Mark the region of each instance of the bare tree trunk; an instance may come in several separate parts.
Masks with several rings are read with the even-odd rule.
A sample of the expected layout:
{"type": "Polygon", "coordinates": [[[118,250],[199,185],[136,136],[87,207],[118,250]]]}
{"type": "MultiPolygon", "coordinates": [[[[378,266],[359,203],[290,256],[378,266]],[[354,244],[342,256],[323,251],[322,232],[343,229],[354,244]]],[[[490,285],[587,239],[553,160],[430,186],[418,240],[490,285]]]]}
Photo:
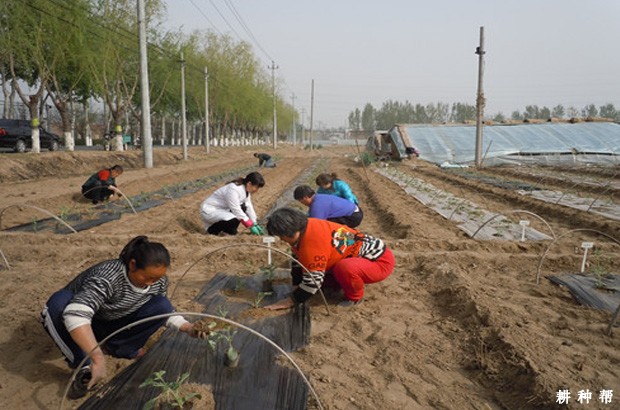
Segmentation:
{"type": "Polygon", "coordinates": [[[161,130],[160,145],[164,146],[165,144],[166,123],[165,119],[165,115],[162,115],[161,130]]]}
{"type": "Polygon", "coordinates": [[[92,146],[92,133],[90,125],[89,116],[89,104],[88,100],[84,103],[85,121],[85,145],[88,146],[92,146]]]}
{"type": "Polygon", "coordinates": [[[171,145],[177,145],[176,142],[177,124],[176,119],[173,119],[172,124],[172,132],[171,141],[171,145]]]}
{"type": "Polygon", "coordinates": [[[40,145],[40,134],[39,127],[40,121],[38,117],[38,108],[39,96],[35,94],[36,95],[30,95],[28,107],[30,112],[31,119],[32,147],[32,153],[40,153],[41,150],[40,145]]]}

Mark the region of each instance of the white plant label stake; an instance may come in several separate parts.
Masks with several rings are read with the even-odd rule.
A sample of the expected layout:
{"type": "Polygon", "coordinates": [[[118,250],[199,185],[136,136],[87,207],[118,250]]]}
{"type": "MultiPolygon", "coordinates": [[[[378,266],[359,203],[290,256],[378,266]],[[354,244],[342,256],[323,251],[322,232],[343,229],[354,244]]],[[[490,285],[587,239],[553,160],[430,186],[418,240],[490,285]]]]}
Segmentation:
{"type": "Polygon", "coordinates": [[[594,244],[593,242],[583,242],[581,246],[584,250],[584,253],[580,272],[583,273],[585,270],[586,262],[587,258],[588,250],[589,249],[593,248],[594,244]]]}
{"type": "Polygon", "coordinates": [[[521,242],[524,242],[525,240],[525,233],[526,227],[530,225],[530,222],[527,220],[520,220],[519,222],[519,226],[520,224],[522,228],[521,235],[521,242]]]}
{"type": "Polygon", "coordinates": [[[272,261],[271,244],[275,242],[275,237],[271,236],[266,236],[262,238],[263,243],[267,244],[268,248],[268,260],[267,262],[269,267],[271,265],[272,261]]]}

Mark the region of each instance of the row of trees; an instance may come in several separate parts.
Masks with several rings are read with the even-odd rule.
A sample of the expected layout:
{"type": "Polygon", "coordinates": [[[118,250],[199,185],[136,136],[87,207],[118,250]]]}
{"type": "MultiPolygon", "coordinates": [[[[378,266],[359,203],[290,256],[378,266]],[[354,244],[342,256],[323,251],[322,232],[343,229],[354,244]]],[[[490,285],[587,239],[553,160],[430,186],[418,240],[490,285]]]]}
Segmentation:
{"type": "MultiPolygon", "coordinates": [[[[66,149],[73,150],[74,143],[71,131],[78,111],[89,112],[89,106],[104,104],[118,134],[128,117],[140,123],[139,52],[136,6],[136,0],[3,0],[0,4],[0,81],[4,98],[3,117],[12,118],[16,98],[26,105],[33,125],[33,143],[44,101],[51,100],[60,117],[66,149]]],[[[209,121],[212,128],[210,134],[228,135],[239,130],[261,136],[271,132],[273,117],[273,86],[265,65],[260,63],[247,43],[234,41],[228,36],[202,30],[188,34],[164,30],[162,24],[165,14],[165,4],[160,0],[150,0],[146,2],[151,112],[154,117],[177,119],[181,117],[181,52],[184,57],[187,120],[194,123],[203,120],[205,115],[205,66],[208,70],[209,121]]],[[[282,129],[289,127],[297,113],[281,98],[277,98],[278,122],[282,129]]]]}
{"type": "MultiPolygon", "coordinates": [[[[454,103],[450,105],[445,103],[413,104],[408,101],[402,102],[388,100],[382,104],[381,108],[376,109],[368,102],[361,111],[358,107],[348,115],[349,128],[370,131],[380,129],[387,130],[395,124],[466,123],[476,121],[476,106],[464,103],[454,103]]],[[[579,110],[573,107],[565,108],[560,104],[551,109],[544,106],[528,105],[523,112],[514,111],[511,116],[512,120],[521,121],[529,119],[571,118],[582,117],[601,117],[620,122],[620,111],[616,110],[613,104],[607,104],[597,108],[593,103],[579,110]]],[[[496,122],[506,121],[506,117],[501,113],[497,113],[492,119],[496,122]]]]}

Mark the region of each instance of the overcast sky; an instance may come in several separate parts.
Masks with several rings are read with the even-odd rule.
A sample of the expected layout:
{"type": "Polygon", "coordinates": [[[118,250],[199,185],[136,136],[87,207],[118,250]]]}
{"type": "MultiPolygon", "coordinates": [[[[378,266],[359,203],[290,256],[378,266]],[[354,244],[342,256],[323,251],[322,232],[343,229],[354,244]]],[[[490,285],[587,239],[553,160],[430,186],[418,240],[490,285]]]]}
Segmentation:
{"type": "Polygon", "coordinates": [[[305,108],[305,124],[309,125],[311,83],[314,78],[314,126],[345,126],[350,112],[370,102],[377,109],[387,100],[425,104],[462,102],[475,105],[478,77],[478,56],[474,53],[480,39],[480,27],[484,27],[485,46],[484,89],[487,100],[485,114],[490,117],[501,111],[508,118],[514,110],[523,111],[526,105],[575,107],[580,110],[587,104],[601,105],[612,102],[620,110],[620,0],[381,0],[167,0],[170,27],[182,28],[187,33],[195,29],[210,29],[253,44],[256,57],[268,67],[273,59],[278,67],[279,94],[292,103],[291,95],[295,93],[295,108],[305,108]],[[251,34],[243,28],[231,10],[236,11],[251,34]]]}

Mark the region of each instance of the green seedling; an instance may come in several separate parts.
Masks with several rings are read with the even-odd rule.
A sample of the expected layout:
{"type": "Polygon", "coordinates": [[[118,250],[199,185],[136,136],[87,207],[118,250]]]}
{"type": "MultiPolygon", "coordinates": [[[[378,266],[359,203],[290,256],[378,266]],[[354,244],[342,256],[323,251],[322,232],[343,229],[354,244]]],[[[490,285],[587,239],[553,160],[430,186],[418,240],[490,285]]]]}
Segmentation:
{"type": "Polygon", "coordinates": [[[274,292],[258,292],[253,303],[253,307],[256,308],[257,308],[261,307],[261,303],[265,297],[270,295],[274,292]]]}
{"type": "Polygon", "coordinates": [[[63,220],[67,220],[67,219],[70,214],[71,209],[67,207],[61,207],[59,213],[59,218],[63,220]]]}
{"type": "Polygon", "coordinates": [[[234,278],[236,279],[235,280],[233,288],[234,292],[238,292],[242,291],[245,287],[245,284],[242,278],[238,276],[234,278]]]}
{"type": "Polygon", "coordinates": [[[235,367],[238,365],[239,357],[239,353],[232,343],[233,338],[237,331],[231,331],[230,329],[222,335],[227,344],[226,355],[226,359],[225,364],[230,367],[235,367]]]}
{"type": "Polygon", "coordinates": [[[207,325],[207,327],[209,331],[206,335],[207,336],[201,335],[199,336],[202,338],[206,338],[207,342],[209,346],[212,351],[215,351],[217,347],[217,344],[220,338],[220,333],[217,331],[212,330],[217,326],[217,322],[213,321],[207,325]]]}
{"type": "Polygon", "coordinates": [[[153,373],[153,374],[139,386],[141,388],[151,386],[161,390],[157,396],[150,400],[143,406],[143,410],[149,410],[154,409],[157,403],[165,403],[169,405],[173,408],[183,409],[186,404],[194,398],[200,399],[201,395],[195,392],[191,392],[187,394],[183,394],[180,390],[181,386],[186,382],[189,376],[189,373],[185,373],[181,375],[174,381],[169,382],[164,379],[165,371],[163,370],[153,373]]]}
{"type": "Polygon", "coordinates": [[[592,275],[594,276],[595,280],[595,287],[599,289],[602,289],[606,287],[604,280],[608,275],[609,274],[607,270],[603,267],[601,266],[594,266],[592,269],[592,275]]]}
{"type": "Polygon", "coordinates": [[[276,266],[272,264],[271,264],[261,267],[260,269],[263,274],[265,278],[265,280],[273,280],[275,273],[276,266]]]}
{"type": "MultiPolygon", "coordinates": [[[[214,353],[217,349],[218,343],[223,342],[226,344],[225,349],[225,364],[230,367],[236,367],[239,360],[239,353],[232,343],[236,330],[232,330],[229,326],[221,330],[211,331],[206,338],[210,348],[214,353]]],[[[217,322],[211,322],[214,324],[217,322]]]]}
{"type": "Polygon", "coordinates": [[[228,311],[224,305],[219,305],[217,311],[217,313],[220,317],[225,318],[227,317],[228,311]]]}

